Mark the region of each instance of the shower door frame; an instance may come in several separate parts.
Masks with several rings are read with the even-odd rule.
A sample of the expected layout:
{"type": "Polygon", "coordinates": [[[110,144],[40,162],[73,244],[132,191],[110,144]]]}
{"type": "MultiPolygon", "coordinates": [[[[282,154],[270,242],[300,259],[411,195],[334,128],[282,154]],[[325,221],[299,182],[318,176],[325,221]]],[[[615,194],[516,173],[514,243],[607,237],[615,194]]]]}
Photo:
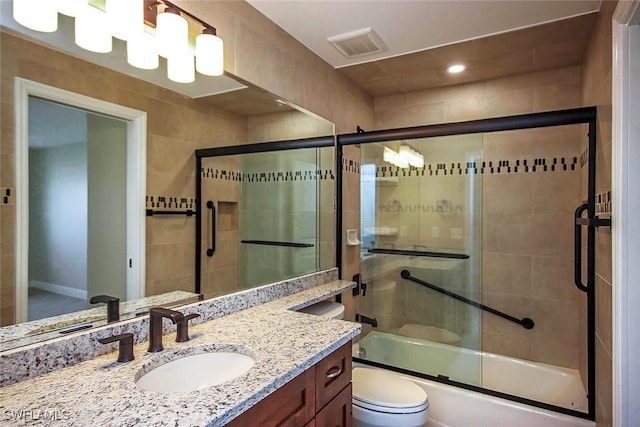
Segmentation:
{"type": "MultiPolygon", "coordinates": [[[[202,160],[206,158],[224,156],[261,153],[281,151],[310,148],[320,148],[333,147],[337,153],[335,135],[329,136],[270,142],[200,149],[195,150],[196,163],[195,170],[196,174],[195,233],[195,293],[201,294],[201,276],[202,250],[201,246],[202,236],[202,160]]],[[[335,192],[338,193],[337,186],[339,182],[337,178],[337,169],[336,171],[336,187],[335,192]]],[[[338,168],[334,164],[334,170],[338,168]]]]}
{"type": "MultiPolygon", "coordinates": [[[[582,412],[497,391],[454,381],[446,377],[429,375],[354,357],[357,362],[415,376],[517,402],[585,419],[595,420],[595,247],[595,229],[600,226],[611,226],[610,219],[597,218],[596,211],[596,130],[597,107],[592,106],[578,108],[476,120],[365,132],[360,130],[356,133],[337,135],[336,162],[337,201],[336,238],[336,264],[342,273],[343,222],[342,215],[342,174],[343,146],[400,140],[516,130],[580,124],[588,124],[588,175],[586,208],[587,218],[576,219],[577,226],[587,226],[587,261],[586,284],[578,288],[587,293],[587,388],[588,412],[582,412]]],[[[576,284],[581,283],[579,275],[581,268],[581,261],[576,256],[576,284]]]]}

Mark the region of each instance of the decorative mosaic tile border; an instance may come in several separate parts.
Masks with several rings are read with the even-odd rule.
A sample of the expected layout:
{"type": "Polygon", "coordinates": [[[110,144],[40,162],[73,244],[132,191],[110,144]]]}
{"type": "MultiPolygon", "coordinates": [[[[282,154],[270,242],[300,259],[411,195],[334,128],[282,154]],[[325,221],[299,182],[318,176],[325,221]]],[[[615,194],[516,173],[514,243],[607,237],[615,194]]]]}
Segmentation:
{"type": "Polygon", "coordinates": [[[146,195],[146,208],[149,209],[155,208],[172,209],[195,209],[195,198],[191,197],[172,197],[152,195],[146,195]]]}
{"type": "Polygon", "coordinates": [[[342,170],[348,172],[356,173],[360,173],[360,162],[350,159],[343,158],[342,161],[342,170]]]}
{"type": "Polygon", "coordinates": [[[580,154],[580,164],[581,168],[585,167],[588,163],[589,154],[589,150],[587,146],[584,151],[580,154]]]}
{"type": "Polygon", "coordinates": [[[2,204],[5,205],[15,205],[15,188],[9,188],[3,187],[1,188],[0,189],[0,193],[2,196],[2,204]]]}
{"type": "Polygon", "coordinates": [[[217,179],[221,180],[243,182],[285,182],[302,181],[325,180],[335,180],[335,175],[333,169],[327,169],[284,171],[271,171],[248,173],[244,173],[236,171],[230,171],[221,169],[207,168],[202,168],[201,174],[203,178],[217,179]]]}
{"type": "Polygon", "coordinates": [[[427,164],[422,168],[401,168],[389,166],[378,166],[376,169],[376,177],[409,177],[474,174],[527,173],[543,172],[570,171],[576,170],[578,159],[577,157],[569,158],[562,157],[556,158],[551,159],[541,158],[530,160],[525,159],[521,160],[509,160],[456,163],[445,163],[427,164]]]}
{"type": "Polygon", "coordinates": [[[611,191],[605,191],[607,192],[597,193],[596,196],[596,214],[611,214],[612,208],[611,191]]]}

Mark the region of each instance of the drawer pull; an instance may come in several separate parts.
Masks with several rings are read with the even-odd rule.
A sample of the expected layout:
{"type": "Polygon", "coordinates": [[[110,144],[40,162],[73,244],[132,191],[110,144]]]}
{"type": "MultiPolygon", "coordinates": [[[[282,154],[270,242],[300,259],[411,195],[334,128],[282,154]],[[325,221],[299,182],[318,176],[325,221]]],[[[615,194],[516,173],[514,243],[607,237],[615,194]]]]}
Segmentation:
{"type": "Polygon", "coordinates": [[[326,375],[327,379],[332,379],[338,377],[343,371],[342,372],[342,367],[338,366],[335,366],[328,370],[326,375]]]}

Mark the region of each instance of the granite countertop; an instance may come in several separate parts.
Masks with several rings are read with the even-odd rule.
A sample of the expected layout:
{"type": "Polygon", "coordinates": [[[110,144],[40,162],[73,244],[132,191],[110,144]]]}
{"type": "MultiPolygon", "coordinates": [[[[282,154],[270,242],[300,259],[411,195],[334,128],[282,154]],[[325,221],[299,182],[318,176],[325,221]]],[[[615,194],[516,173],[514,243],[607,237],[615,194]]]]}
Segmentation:
{"type": "Polygon", "coordinates": [[[122,364],[116,362],[117,352],[110,353],[85,362],[9,386],[0,388],[0,416],[2,425],[66,425],[75,426],[98,425],[121,426],[145,425],[200,426],[222,426],[359,334],[362,327],[356,323],[319,317],[293,311],[340,293],[353,287],[353,282],[334,281],[280,299],[190,327],[191,341],[184,343],[174,343],[175,333],[164,335],[164,352],[148,354],[146,342],[134,347],[135,361],[122,364]],[[254,357],[255,364],[247,373],[220,385],[191,392],[167,394],[141,390],[134,383],[137,375],[174,358],[197,352],[234,349],[254,357]]]}
{"type": "MultiPolygon", "coordinates": [[[[0,328],[0,351],[6,350],[39,342],[60,336],[60,329],[73,328],[83,325],[94,326],[101,326],[106,324],[107,307],[102,303],[97,307],[61,315],[11,325],[0,328]]],[[[191,299],[197,298],[199,294],[183,291],[173,291],[168,293],[127,301],[120,302],[121,320],[135,317],[138,310],[142,309],[146,310],[153,306],[168,306],[191,299]]]]}

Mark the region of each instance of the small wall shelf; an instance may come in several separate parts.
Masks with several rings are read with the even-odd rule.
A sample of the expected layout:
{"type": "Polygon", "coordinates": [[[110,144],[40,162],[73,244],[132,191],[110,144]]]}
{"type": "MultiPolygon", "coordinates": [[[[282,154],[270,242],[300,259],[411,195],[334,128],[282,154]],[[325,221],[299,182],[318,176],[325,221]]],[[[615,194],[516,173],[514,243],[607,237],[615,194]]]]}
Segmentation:
{"type": "Polygon", "coordinates": [[[357,230],[355,229],[348,229],[346,232],[346,245],[349,246],[357,246],[361,244],[361,241],[358,239],[357,234],[357,230]]]}

